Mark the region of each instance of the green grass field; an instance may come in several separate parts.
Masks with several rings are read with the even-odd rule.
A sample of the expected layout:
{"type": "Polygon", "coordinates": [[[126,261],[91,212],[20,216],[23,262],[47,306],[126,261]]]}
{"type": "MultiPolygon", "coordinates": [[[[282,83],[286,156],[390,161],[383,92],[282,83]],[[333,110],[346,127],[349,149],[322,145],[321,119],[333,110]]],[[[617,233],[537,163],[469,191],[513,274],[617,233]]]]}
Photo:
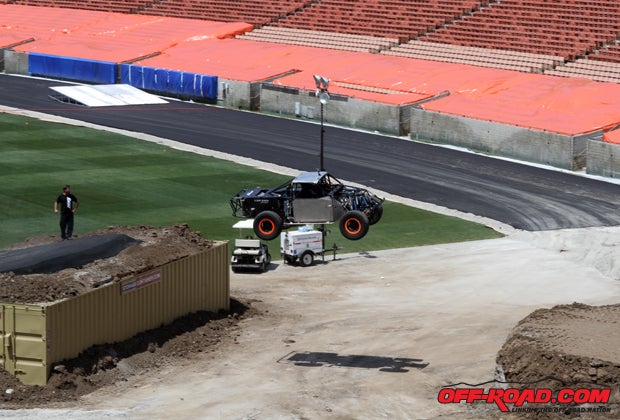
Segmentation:
{"type": "MultiPolygon", "coordinates": [[[[146,225],[163,226],[187,222],[192,229],[200,231],[204,237],[216,240],[232,240],[240,234],[231,226],[240,219],[232,218],[229,198],[243,188],[257,186],[278,186],[291,177],[284,176],[103,131],[43,121],[0,112],[0,213],[2,217],[0,232],[0,247],[5,247],[32,236],[49,235],[59,236],[58,215],[53,213],[53,203],[65,184],[70,184],[81,205],[76,215],[75,235],[79,235],[113,225],[146,225]]],[[[371,228],[367,236],[360,241],[348,241],[339,234],[337,224],[327,228],[333,232],[326,240],[329,245],[336,243],[345,253],[494,238],[502,235],[482,225],[386,201],[382,220],[371,228]]],[[[271,246],[274,251],[280,247],[277,238],[271,246]]]]}

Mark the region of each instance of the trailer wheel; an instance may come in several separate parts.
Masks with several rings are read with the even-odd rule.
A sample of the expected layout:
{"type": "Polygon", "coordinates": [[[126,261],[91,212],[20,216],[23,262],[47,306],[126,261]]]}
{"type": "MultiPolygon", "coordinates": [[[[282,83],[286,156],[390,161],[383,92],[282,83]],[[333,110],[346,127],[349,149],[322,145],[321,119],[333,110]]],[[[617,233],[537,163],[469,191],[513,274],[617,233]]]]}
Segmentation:
{"type": "Polygon", "coordinates": [[[306,251],[301,255],[300,260],[300,264],[304,267],[306,267],[312,265],[314,261],[314,256],[313,252],[309,251],[306,251]]]}
{"type": "Polygon", "coordinates": [[[369,227],[369,221],[367,216],[363,213],[357,210],[353,210],[346,213],[340,220],[340,230],[342,235],[349,240],[358,240],[362,238],[367,234],[369,227]]]}
{"type": "Polygon", "coordinates": [[[282,219],[277,213],[267,210],[269,211],[263,211],[258,214],[254,220],[253,227],[254,232],[260,239],[267,240],[271,240],[277,237],[281,232],[283,223],[282,219]]]}

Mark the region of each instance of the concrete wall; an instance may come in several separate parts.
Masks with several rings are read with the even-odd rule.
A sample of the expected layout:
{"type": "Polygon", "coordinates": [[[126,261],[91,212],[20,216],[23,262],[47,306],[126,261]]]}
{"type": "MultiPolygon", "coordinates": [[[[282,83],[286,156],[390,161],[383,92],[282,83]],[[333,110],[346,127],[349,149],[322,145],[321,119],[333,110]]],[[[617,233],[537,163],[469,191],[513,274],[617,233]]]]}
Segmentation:
{"type": "Polygon", "coordinates": [[[258,110],[260,106],[260,83],[253,83],[223,79],[219,79],[218,84],[218,96],[217,103],[220,105],[233,108],[249,110],[258,110]]]}
{"type": "Polygon", "coordinates": [[[548,132],[501,124],[423,110],[419,108],[411,108],[411,138],[428,141],[459,146],[493,155],[508,157],[573,170],[582,169],[585,165],[587,139],[574,137],[548,132]]]}
{"type": "Polygon", "coordinates": [[[620,178],[620,145],[607,143],[595,140],[588,140],[587,157],[587,163],[586,172],[589,174],[613,178],[620,178]]]}
{"type": "Polygon", "coordinates": [[[4,51],[4,71],[7,73],[14,74],[27,75],[29,74],[28,70],[29,66],[28,61],[28,54],[24,53],[16,52],[8,49],[4,51]]]}
{"type": "MultiPolygon", "coordinates": [[[[357,128],[395,135],[403,135],[408,133],[408,124],[402,124],[401,107],[397,106],[359,100],[332,94],[329,101],[324,107],[324,122],[353,128],[357,128]]],[[[320,120],[320,103],[314,92],[310,92],[292,88],[263,83],[261,87],[260,98],[260,111],[286,116],[294,116],[317,120],[320,120]]]]}

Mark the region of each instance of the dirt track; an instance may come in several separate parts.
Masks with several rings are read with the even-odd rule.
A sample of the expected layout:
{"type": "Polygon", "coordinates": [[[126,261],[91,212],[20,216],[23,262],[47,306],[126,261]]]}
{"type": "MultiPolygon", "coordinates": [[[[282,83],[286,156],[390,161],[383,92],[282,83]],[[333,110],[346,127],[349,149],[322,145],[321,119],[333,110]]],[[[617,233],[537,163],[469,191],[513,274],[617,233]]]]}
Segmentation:
{"type": "MultiPolygon", "coordinates": [[[[306,268],[277,264],[266,274],[232,274],[232,293],[236,298],[252,300],[257,313],[241,321],[235,339],[224,343],[212,354],[158,369],[87,395],[77,404],[69,404],[69,411],[45,412],[46,417],[83,418],[88,410],[95,410],[90,416],[140,418],[150,417],[275,418],[429,418],[458,414],[459,418],[496,417],[499,413],[495,406],[441,405],[436,402],[440,387],[458,382],[481,383],[494,379],[497,354],[516,324],[536,309],[577,302],[593,305],[620,303],[616,238],[620,228],[530,233],[516,232],[504,239],[347,255],[306,268]]],[[[614,306],[607,310],[592,310],[582,323],[563,324],[562,334],[549,334],[546,346],[562,345],[561,352],[579,351],[587,347],[564,344],[595,336],[581,334],[597,326],[603,318],[607,324],[620,318],[614,306]]],[[[608,334],[607,359],[619,360],[620,348],[608,334]]],[[[39,410],[22,414],[34,417],[44,414],[39,410]]]]}

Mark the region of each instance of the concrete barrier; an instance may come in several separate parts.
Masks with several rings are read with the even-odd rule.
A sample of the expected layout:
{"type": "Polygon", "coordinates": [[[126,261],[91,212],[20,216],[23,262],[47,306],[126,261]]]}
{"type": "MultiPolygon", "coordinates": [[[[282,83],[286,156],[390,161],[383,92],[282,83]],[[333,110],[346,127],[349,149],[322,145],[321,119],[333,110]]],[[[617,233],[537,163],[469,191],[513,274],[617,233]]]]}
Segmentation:
{"type": "MultiPolygon", "coordinates": [[[[407,135],[409,125],[402,118],[408,118],[408,112],[402,112],[401,107],[392,105],[359,100],[339,95],[331,94],[329,102],[324,106],[324,122],[348,127],[380,132],[385,134],[398,135],[407,135]]],[[[320,120],[320,102],[313,92],[282,86],[278,86],[268,83],[262,83],[260,94],[260,111],[286,116],[294,116],[317,120],[320,120]]]]}
{"type": "Polygon", "coordinates": [[[220,78],[218,85],[218,105],[234,108],[256,111],[260,109],[260,82],[248,82],[223,79],[220,78]]]}
{"type": "Polygon", "coordinates": [[[587,157],[587,163],[586,172],[589,174],[612,178],[620,178],[620,145],[608,143],[598,140],[588,140],[587,157]]]}
{"type": "Polygon", "coordinates": [[[587,138],[570,136],[527,128],[509,125],[428,111],[418,108],[411,108],[411,139],[426,141],[459,146],[472,150],[499,156],[507,157],[572,170],[582,169],[586,163],[587,138]]]}
{"type": "Polygon", "coordinates": [[[15,51],[9,49],[5,49],[3,54],[4,60],[4,71],[10,74],[29,75],[29,67],[28,54],[26,53],[15,52],[15,51]]]}

